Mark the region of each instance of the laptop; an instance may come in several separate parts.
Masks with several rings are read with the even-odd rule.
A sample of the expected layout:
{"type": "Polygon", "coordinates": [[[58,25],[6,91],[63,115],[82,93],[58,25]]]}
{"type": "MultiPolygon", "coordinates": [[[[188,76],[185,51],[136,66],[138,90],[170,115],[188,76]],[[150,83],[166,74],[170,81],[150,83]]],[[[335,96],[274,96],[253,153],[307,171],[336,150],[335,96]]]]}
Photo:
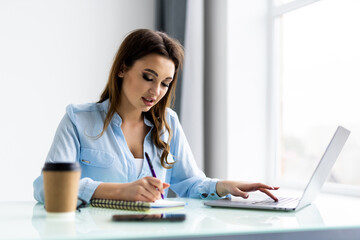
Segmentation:
{"type": "Polygon", "coordinates": [[[250,209],[280,210],[283,211],[296,211],[312,203],[320,191],[342,149],[350,134],[350,131],[340,125],[337,129],[318,164],[300,198],[284,197],[279,197],[277,202],[270,198],[263,200],[256,200],[254,201],[241,199],[236,197],[216,200],[212,200],[204,202],[205,205],[213,207],[243,208],[250,209]]]}

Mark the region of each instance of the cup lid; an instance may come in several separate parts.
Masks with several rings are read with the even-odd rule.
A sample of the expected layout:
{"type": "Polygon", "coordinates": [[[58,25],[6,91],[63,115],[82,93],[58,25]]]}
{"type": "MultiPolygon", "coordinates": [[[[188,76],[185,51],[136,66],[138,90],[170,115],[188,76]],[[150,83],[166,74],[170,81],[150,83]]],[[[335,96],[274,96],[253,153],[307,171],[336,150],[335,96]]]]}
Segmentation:
{"type": "Polygon", "coordinates": [[[56,162],[46,162],[42,170],[45,171],[79,171],[81,168],[79,163],[77,162],[60,162],[62,163],[56,162]]]}

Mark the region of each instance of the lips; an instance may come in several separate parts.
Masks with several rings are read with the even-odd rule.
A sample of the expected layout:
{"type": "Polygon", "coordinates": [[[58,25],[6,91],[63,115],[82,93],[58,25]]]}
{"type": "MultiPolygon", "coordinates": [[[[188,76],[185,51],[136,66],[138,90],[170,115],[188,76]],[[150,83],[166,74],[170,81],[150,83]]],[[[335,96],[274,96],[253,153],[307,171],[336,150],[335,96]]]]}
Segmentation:
{"type": "Polygon", "coordinates": [[[142,97],[142,99],[146,106],[150,106],[154,105],[155,101],[155,99],[153,98],[148,98],[142,97]]]}

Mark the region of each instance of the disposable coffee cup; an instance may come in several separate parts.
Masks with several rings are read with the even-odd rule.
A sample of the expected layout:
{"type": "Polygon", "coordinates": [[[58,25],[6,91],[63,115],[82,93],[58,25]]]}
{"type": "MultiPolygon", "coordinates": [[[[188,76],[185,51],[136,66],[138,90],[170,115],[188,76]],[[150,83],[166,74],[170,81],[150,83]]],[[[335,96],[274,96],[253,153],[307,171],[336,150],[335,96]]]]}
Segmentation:
{"type": "Polygon", "coordinates": [[[46,163],[42,169],[43,173],[44,193],[45,197],[45,208],[48,214],[58,215],[62,214],[64,215],[75,214],[78,196],[79,184],[80,177],[81,173],[81,169],[79,163],[68,162],[70,163],[46,163]]]}

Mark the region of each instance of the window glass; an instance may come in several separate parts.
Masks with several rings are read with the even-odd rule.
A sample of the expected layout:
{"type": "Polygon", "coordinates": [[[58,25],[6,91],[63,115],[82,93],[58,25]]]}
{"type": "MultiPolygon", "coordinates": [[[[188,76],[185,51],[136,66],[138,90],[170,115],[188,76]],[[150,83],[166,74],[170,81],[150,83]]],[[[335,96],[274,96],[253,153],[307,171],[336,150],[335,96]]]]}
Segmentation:
{"type": "Polygon", "coordinates": [[[360,0],[327,0],[317,2],[285,14],[281,18],[281,78],[281,142],[281,148],[279,156],[280,166],[280,178],[285,181],[306,183],[321,157],[338,125],[344,126],[352,132],[328,180],[332,182],[360,186],[360,176],[358,172],[360,168],[360,33],[359,29],[360,17],[360,0]]]}

